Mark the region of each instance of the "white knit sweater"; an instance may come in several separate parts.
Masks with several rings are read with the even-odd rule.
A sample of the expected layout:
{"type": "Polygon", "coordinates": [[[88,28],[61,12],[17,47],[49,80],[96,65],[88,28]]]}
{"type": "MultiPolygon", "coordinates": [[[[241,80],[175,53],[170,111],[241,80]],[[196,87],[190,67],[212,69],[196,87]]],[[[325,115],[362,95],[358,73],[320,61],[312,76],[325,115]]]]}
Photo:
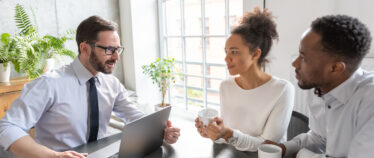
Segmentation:
{"type": "MultiPolygon", "coordinates": [[[[220,86],[221,116],[225,125],[233,129],[234,130],[233,137],[230,142],[230,144],[236,147],[236,149],[244,151],[256,151],[260,144],[265,140],[271,140],[277,142],[282,142],[286,141],[286,133],[292,113],[294,102],[294,87],[290,82],[273,76],[268,82],[254,89],[249,90],[245,90],[239,87],[233,78],[223,81],[220,86]]],[[[216,143],[228,143],[223,139],[218,139],[216,143]]]]}

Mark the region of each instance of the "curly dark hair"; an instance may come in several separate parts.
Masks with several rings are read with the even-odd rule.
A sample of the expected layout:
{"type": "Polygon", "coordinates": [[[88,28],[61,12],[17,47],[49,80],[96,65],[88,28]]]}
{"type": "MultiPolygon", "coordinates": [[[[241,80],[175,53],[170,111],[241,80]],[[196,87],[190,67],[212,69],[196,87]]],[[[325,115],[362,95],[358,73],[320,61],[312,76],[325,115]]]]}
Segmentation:
{"type": "Polygon", "coordinates": [[[359,66],[363,58],[368,52],[370,48],[372,38],[369,30],[366,26],[357,19],[346,15],[329,15],[318,18],[312,22],[311,26],[311,30],[321,36],[321,43],[324,51],[335,57],[339,60],[343,61],[346,65],[347,71],[350,72],[354,72],[359,66]]]}
{"type": "Polygon", "coordinates": [[[106,20],[98,16],[91,16],[89,17],[80,23],[77,29],[76,36],[76,41],[78,46],[78,50],[80,54],[79,44],[83,42],[91,42],[93,43],[97,41],[98,40],[97,37],[100,31],[118,31],[118,25],[114,22],[106,20]]]}
{"type": "Polygon", "coordinates": [[[240,22],[240,25],[235,28],[231,31],[231,34],[235,34],[240,35],[243,40],[244,40],[246,45],[253,51],[257,48],[261,49],[261,54],[257,63],[260,67],[265,68],[265,63],[269,61],[266,58],[270,50],[274,39],[278,40],[278,34],[276,29],[276,25],[273,19],[272,13],[265,9],[262,12],[258,7],[254,7],[254,11],[246,13],[242,18],[240,22]]]}

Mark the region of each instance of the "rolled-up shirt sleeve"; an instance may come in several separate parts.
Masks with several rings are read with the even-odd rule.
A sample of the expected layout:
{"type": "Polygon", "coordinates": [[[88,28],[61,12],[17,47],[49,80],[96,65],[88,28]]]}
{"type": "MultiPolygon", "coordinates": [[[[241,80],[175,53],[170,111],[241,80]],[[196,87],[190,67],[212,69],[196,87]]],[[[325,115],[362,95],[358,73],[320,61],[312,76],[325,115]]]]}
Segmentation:
{"type": "Polygon", "coordinates": [[[297,158],[326,158],[326,155],[324,154],[317,154],[305,148],[302,148],[298,153],[296,157],[297,158]]]}
{"type": "Polygon", "coordinates": [[[326,140],[322,137],[310,130],[308,133],[304,133],[297,136],[291,140],[289,141],[284,143],[284,144],[286,148],[286,154],[285,156],[286,158],[291,157],[300,150],[300,149],[305,148],[313,152],[316,152],[316,154],[319,154],[323,152],[325,148],[326,140]]]}
{"type": "Polygon", "coordinates": [[[144,116],[144,113],[139,110],[129,99],[127,90],[120,84],[119,87],[119,91],[118,95],[114,104],[113,110],[114,114],[122,119],[126,122],[130,122],[144,116]]]}
{"type": "Polygon", "coordinates": [[[22,137],[28,135],[27,131],[33,127],[43,114],[51,103],[52,102],[50,89],[48,87],[48,82],[46,78],[40,77],[25,85],[21,93],[20,97],[15,100],[12,104],[10,109],[8,110],[6,114],[0,121],[0,145],[3,149],[8,150],[9,146],[22,137]]]}

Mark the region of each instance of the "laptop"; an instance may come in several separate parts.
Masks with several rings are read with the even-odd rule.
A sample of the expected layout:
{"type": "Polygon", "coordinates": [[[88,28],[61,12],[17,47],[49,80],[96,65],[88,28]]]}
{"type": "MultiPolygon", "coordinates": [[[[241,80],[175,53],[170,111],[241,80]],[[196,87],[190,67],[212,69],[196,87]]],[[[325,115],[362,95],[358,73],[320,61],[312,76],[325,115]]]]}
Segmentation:
{"type": "Polygon", "coordinates": [[[160,147],[163,143],[164,130],[166,127],[169,116],[171,109],[171,105],[158,111],[138,119],[130,123],[125,125],[122,132],[122,136],[121,140],[111,144],[93,153],[88,155],[89,158],[105,157],[116,158],[114,157],[125,158],[133,158],[144,157],[149,154],[155,151],[160,149],[160,147]]]}

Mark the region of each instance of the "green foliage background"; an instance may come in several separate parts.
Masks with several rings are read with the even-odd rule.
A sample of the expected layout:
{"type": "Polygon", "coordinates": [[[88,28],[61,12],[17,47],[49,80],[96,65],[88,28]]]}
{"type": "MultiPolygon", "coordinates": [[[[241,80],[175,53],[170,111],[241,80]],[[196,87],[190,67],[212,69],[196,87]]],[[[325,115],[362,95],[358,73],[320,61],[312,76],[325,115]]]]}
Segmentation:
{"type": "Polygon", "coordinates": [[[15,18],[16,26],[21,30],[18,34],[12,37],[8,33],[4,33],[1,35],[0,54],[0,63],[4,63],[4,65],[8,65],[8,62],[12,62],[16,71],[19,72],[24,71],[28,76],[31,79],[35,78],[42,74],[47,59],[52,58],[58,59],[61,56],[67,56],[73,59],[76,57],[76,53],[70,50],[65,48],[65,42],[68,40],[74,40],[75,30],[69,30],[60,37],[57,37],[49,35],[40,36],[38,32],[38,28],[35,16],[33,11],[31,7],[31,9],[34,19],[34,25],[31,21],[28,15],[22,5],[17,4],[15,8],[15,18]]]}

